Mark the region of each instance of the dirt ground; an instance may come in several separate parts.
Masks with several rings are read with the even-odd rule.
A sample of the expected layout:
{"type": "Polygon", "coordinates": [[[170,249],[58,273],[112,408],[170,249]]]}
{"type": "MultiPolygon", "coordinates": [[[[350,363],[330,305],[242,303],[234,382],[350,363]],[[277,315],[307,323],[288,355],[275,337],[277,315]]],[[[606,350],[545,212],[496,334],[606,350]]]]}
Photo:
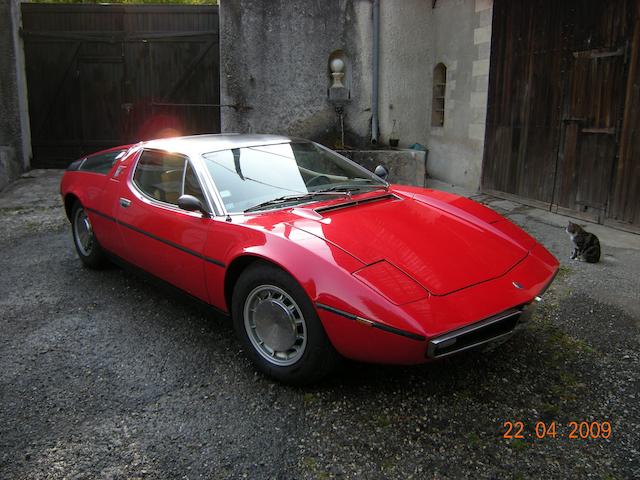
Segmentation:
{"type": "Polygon", "coordinates": [[[562,262],[561,271],[531,325],[495,351],[469,354],[418,367],[389,367],[346,362],[338,372],[319,385],[300,390],[276,384],[256,373],[239,349],[227,320],[207,313],[118,267],[97,272],[82,268],[73,249],[69,227],[57,194],[61,171],[32,171],[0,194],[0,478],[54,478],[354,478],[640,478],[640,236],[588,225],[602,239],[604,258],[596,265],[569,261],[570,244],[563,230],[567,218],[491,197],[474,197],[514,220],[546,245],[562,262]],[[571,422],[610,422],[610,438],[570,438],[571,422]],[[522,438],[503,439],[506,422],[522,422],[522,438]],[[556,436],[536,437],[537,422],[556,425],[556,436]]]}

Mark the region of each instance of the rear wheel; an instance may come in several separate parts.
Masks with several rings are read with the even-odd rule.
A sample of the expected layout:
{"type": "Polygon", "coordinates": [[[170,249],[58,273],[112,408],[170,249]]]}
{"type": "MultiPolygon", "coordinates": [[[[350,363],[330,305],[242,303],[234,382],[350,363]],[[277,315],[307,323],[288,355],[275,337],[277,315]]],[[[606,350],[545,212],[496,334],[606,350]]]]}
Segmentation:
{"type": "Polygon", "coordinates": [[[249,267],[240,277],[234,289],[232,301],[232,312],[235,332],[249,358],[260,371],[282,382],[299,385],[315,382],[330,372],[339,360],[339,356],[328,339],[312,303],[302,288],[290,275],[278,268],[268,264],[260,263],[249,267]]]}
{"type": "Polygon", "coordinates": [[[75,248],[83,264],[90,268],[98,269],[104,267],[107,262],[107,259],[95,236],[91,222],[86,211],[79,201],[76,201],[72,209],[72,213],[71,217],[72,223],[72,231],[75,248]]]}

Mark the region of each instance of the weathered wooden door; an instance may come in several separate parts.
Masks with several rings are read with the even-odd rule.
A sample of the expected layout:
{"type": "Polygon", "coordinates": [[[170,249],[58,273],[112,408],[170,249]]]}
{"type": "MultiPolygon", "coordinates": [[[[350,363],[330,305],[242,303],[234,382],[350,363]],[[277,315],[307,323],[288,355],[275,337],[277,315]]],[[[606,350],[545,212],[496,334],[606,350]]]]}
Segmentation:
{"type": "Polygon", "coordinates": [[[494,0],[488,100],[482,179],[482,191],[528,203],[572,216],[614,225],[635,231],[640,229],[640,89],[640,0],[494,0]]]}
{"type": "Polygon", "coordinates": [[[594,221],[602,221],[606,212],[614,166],[616,161],[622,116],[625,82],[625,55],[628,48],[624,45],[613,49],[604,48],[573,52],[569,61],[562,128],[562,137],[558,158],[558,169],[555,182],[555,191],[552,210],[585,218],[594,221]]]}
{"type": "Polygon", "coordinates": [[[80,156],[104,148],[172,134],[218,133],[220,129],[219,82],[219,32],[218,7],[211,5],[115,5],[22,3],[22,20],[33,156],[31,164],[35,167],[63,167],[80,156]]]}
{"type": "Polygon", "coordinates": [[[121,55],[94,57],[84,56],[78,58],[76,74],[78,78],[80,101],[79,121],[82,138],[87,140],[91,143],[113,144],[126,141],[121,134],[122,117],[121,113],[122,93],[121,87],[124,73],[124,66],[121,55]]]}

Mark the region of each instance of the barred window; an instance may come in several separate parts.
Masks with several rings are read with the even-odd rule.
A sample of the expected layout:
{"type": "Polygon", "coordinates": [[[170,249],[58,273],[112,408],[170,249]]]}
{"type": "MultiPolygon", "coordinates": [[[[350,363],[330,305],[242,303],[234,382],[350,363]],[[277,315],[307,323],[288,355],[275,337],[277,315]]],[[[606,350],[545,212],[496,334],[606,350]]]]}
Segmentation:
{"type": "Polygon", "coordinates": [[[432,116],[431,121],[431,126],[444,126],[445,106],[446,80],[446,66],[442,63],[438,63],[434,69],[433,80],[432,116]]]}

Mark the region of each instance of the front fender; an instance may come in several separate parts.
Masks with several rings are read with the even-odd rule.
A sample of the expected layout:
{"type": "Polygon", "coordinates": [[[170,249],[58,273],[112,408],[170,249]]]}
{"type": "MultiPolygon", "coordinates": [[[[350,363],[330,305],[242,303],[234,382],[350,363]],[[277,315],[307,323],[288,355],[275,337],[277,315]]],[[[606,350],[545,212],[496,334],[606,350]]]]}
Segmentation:
{"type": "Polygon", "coordinates": [[[362,268],[364,264],[339,248],[315,236],[284,223],[266,229],[249,227],[245,224],[222,224],[215,219],[204,256],[212,256],[214,251],[230,246],[224,256],[223,267],[211,264],[206,266],[206,277],[210,292],[211,304],[229,313],[230,306],[224,291],[225,278],[229,271],[229,266],[240,259],[251,257],[272,263],[289,273],[303,288],[315,306],[326,332],[335,348],[345,357],[367,361],[390,361],[394,363],[411,363],[408,358],[415,358],[416,352],[408,356],[402,353],[400,359],[378,357],[379,352],[389,351],[387,347],[395,345],[392,350],[396,352],[406,352],[416,348],[423,354],[425,350],[424,336],[420,324],[413,319],[402,314],[402,310],[353,276],[352,273],[362,268]],[[331,311],[323,307],[329,307],[350,314],[346,316],[331,311]]]}

